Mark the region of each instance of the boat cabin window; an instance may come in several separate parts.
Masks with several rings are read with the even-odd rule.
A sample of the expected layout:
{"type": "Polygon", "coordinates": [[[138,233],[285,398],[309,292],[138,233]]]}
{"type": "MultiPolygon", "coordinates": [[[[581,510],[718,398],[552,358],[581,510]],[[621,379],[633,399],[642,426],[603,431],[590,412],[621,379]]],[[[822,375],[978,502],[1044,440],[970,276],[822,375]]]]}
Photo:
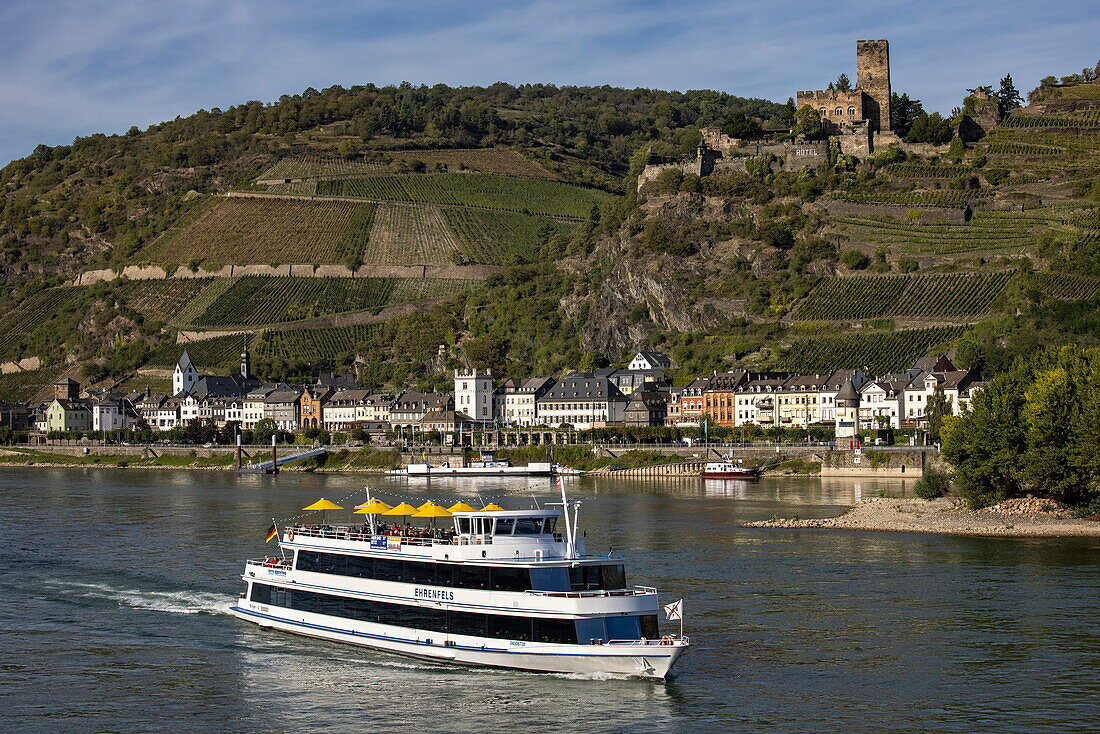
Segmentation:
{"type": "Polygon", "coordinates": [[[518,518],[515,522],[514,535],[537,535],[543,532],[543,518],[518,518]]]}
{"type": "Polygon", "coordinates": [[[471,519],[463,517],[461,518],[456,518],[456,526],[458,534],[470,534],[471,523],[471,519]]]}
{"type": "Polygon", "coordinates": [[[515,524],[515,518],[496,518],[496,524],[495,535],[511,535],[515,524]]]}
{"type": "Polygon", "coordinates": [[[603,565],[601,566],[578,566],[570,569],[570,584],[571,590],[578,591],[608,589],[621,589],[626,587],[625,573],[623,565],[603,565]]]}

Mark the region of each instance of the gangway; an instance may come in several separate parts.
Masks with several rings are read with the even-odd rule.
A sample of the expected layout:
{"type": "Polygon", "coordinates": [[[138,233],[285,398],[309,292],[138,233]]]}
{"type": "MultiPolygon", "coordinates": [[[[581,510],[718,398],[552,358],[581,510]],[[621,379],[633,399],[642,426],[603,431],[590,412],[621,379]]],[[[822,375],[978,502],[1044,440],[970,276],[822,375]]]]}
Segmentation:
{"type": "Polygon", "coordinates": [[[327,454],[327,449],[323,448],[317,448],[285,456],[279,457],[273,461],[271,460],[259,463],[249,463],[248,465],[241,467],[240,472],[251,473],[276,473],[279,466],[291,462],[322,455],[327,454]]]}

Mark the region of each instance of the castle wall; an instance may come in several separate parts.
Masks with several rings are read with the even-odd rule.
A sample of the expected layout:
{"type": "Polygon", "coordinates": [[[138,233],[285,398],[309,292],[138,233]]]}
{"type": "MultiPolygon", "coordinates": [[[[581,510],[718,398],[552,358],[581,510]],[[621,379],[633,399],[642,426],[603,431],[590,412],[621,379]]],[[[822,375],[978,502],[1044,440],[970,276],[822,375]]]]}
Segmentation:
{"type": "Polygon", "coordinates": [[[796,104],[800,108],[808,104],[821,114],[823,125],[827,131],[833,131],[865,119],[865,102],[863,94],[859,89],[846,91],[832,90],[798,91],[796,95],[796,104]]]}

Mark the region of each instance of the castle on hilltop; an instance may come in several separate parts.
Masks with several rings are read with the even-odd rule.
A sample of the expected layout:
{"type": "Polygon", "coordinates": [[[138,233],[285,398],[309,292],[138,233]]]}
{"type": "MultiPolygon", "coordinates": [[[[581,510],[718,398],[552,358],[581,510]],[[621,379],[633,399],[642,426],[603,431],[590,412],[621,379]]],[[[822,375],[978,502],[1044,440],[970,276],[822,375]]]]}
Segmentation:
{"type": "Polygon", "coordinates": [[[821,112],[823,129],[834,134],[866,130],[871,135],[891,132],[891,89],[888,40],[858,40],[856,46],[856,87],[850,90],[835,89],[797,92],[796,103],[798,108],[808,105],[821,112]]]}
{"type": "Polygon", "coordinates": [[[820,112],[823,132],[837,143],[832,151],[828,140],[790,140],[790,130],[764,130],[773,134],[762,140],[743,140],[731,137],[716,127],[705,127],[700,130],[701,139],[694,158],[674,163],[647,164],[639,178],[639,189],[669,168],[676,168],[687,174],[706,176],[723,171],[745,171],[753,159],[766,161],[773,171],[812,168],[829,161],[834,151],[863,158],[871,154],[877,147],[894,144],[905,150],[908,146],[893,131],[891,125],[891,85],[888,40],[858,40],[856,44],[856,84],[854,89],[845,90],[833,89],[796,92],[796,104],[799,109],[807,105],[820,112]],[[773,135],[778,132],[789,133],[785,137],[773,135]]]}

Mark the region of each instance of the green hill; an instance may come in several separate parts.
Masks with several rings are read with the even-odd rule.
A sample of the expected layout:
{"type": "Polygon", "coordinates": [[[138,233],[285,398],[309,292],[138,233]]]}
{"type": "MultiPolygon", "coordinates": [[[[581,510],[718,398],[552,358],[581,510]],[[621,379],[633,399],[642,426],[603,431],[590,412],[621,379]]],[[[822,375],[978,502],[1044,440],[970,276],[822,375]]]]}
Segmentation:
{"type": "Polygon", "coordinates": [[[903,369],[928,351],[956,349],[959,362],[994,372],[1038,344],[1095,341],[1100,272],[1100,98],[1090,84],[1046,85],[975,142],[934,149],[885,147],[862,159],[838,154],[816,169],[793,171],[766,157],[703,179],[671,169],[637,191],[642,166],[693,155],[702,127],[721,127],[740,113],[776,122],[785,106],[713,92],[494,85],[488,88],[362,87],[310,90],[268,106],[256,103],[209,111],[116,136],[95,135],[53,148],[43,146],[1,170],[0,248],[7,290],[0,297],[0,362],[38,356],[43,368],[0,378],[0,394],[21,395],[76,364],[105,384],[172,366],[184,343],[203,370],[231,370],[244,339],[250,339],[262,377],[297,379],[323,369],[354,369],[364,386],[443,386],[449,369],[469,362],[501,374],[547,374],[619,360],[637,348],[660,348],[674,356],[677,379],[733,367],[903,369]]]}

